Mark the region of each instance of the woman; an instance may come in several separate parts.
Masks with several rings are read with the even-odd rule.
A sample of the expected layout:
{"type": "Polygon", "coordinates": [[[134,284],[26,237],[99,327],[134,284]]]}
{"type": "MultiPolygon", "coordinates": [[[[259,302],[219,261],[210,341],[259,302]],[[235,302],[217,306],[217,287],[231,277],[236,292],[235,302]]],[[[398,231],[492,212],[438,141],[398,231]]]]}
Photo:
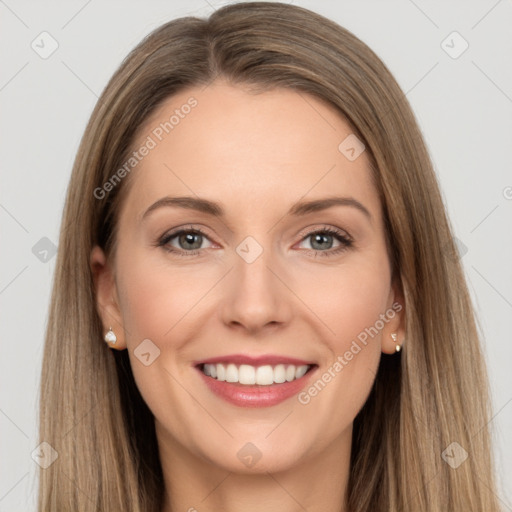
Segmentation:
{"type": "Polygon", "coordinates": [[[56,450],[59,458],[40,473],[39,510],[170,511],[197,510],[468,511],[498,511],[487,426],[490,416],[486,376],[472,308],[433,169],[414,116],[399,86],[377,56],[350,32],[309,10],[284,4],[255,2],[225,6],[205,20],[190,17],[172,21],[155,30],[128,56],[105,89],[88,123],[75,163],[64,212],[43,364],[39,436],[56,450]]]}

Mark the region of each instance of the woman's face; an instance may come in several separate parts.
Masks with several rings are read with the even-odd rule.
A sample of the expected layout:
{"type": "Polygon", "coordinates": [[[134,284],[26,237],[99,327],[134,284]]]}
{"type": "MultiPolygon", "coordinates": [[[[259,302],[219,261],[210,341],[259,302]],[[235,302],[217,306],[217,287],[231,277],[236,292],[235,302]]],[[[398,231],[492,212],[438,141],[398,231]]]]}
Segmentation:
{"type": "Polygon", "coordinates": [[[98,300],[105,329],[111,324],[118,337],[116,348],[127,348],[137,386],[154,416],[160,449],[237,472],[279,471],[307,461],[350,442],[352,422],[368,396],[376,374],[381,352],[394,352],[393,332],[402,333],[386,248],[381,205],[371,178],[366,152],[335,110],[312,96],[282,88],[256,95],[218,80],[206,88],[191,88],[167,100],[143,127],[136,143],[129,191],[120,213],[117,249],[113,261],[105,261],[101,249],[95,248],[91,258],[98,277],[98,300]]]}

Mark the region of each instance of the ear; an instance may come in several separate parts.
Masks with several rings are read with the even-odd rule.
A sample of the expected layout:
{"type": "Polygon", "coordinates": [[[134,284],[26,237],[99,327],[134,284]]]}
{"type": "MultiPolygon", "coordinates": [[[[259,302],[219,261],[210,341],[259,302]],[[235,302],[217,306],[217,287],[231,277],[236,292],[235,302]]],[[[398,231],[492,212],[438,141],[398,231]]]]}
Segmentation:
{"type": "Polygon", "coordinates": [[[394,354],[396,351],[396,344],[402,345],[404,342],[406,329],[405,322],[405,302],[400,282],[396,279],[392,284],[388,300],[388,307],[385,313],[386,318],[382,332],[382,339],[381,344],[382,352],[386,354],[394,354]],[[396,341],[393,340],[392,334],[396,334],[396,341]]]}
{"type": "Polygon", "coordinates": [[[98,246],[94,246],[91,252],[90,259],[90,264],[93,277],[95,290],[96,308],[102,322],[104,335],[111,327],[117,338],[115,345],[109,342],[108,347],[120,350],[126,349],[126,346],[122,317],[120,309],[116,285],[112,268],[105,255],[103,250],[98,246]]]}

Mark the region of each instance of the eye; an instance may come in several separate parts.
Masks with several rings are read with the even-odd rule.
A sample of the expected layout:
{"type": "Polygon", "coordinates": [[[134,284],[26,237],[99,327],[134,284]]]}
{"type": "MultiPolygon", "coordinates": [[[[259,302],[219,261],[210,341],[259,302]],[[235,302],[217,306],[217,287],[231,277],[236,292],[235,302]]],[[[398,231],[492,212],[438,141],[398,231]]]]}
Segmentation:
{"type": "Polygon", "coordinates": [[[324,227],[324,228],[307,233],[304,237],[301,242],[309,242],[309,247],[305,248],[313,252],[315,256],[320,253],[324,256],[330,256],[341,252],[349,248],[354,244],[352,240],[345,232],[329,227],[324,227]],[[333,247],[337,242],[337,246],[333,247]]]}
{"type": "Polygon", "coordinates": [[[206,234],[198,228],[190,228],[186,229],[182,229],[165,235],[158,241],[158,246],[162,246],[166,250],[170,252],[185,256],[195,255],[200,253],[200,250],[206,248],[203,244],[206,240],[209,240],[206,234]]]}
{"type": "MultiPolygon", "coordinates": [[[[306,251],[310,253],[315,257],[319,255],[326,256],[333,256],[352,247],[353,241],[346,232],[327,226],[326,227],[305,233],[300,243],[308,242],[309,247],[305,247],[306,251]]],[[[186,228],[180,229],[164,235],[156,244],[167,251],[177,256],[193,256],[201,254],[202,250],[211,246],[204,246],[204,243],[209,240],[208,236],[199,228],[190,226],[186,228]]]]}

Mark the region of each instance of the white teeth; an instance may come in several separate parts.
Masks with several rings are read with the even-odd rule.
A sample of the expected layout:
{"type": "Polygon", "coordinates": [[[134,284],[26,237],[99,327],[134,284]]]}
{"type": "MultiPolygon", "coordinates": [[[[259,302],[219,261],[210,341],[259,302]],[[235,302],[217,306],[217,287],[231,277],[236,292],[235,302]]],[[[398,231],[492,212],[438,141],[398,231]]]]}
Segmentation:
{"type": "Polygon", "coordinates": [[[229,364],[226,369],[226,382],[238,382],[238,368],[233,364],[229,364]]]}
{"type": "Polygon", "coordinates": [[[306,372],[308,368],[306,365],[302,365],[304,366],[299,366],[296,370],[295,377],[296,379],[300,378],[305,375],[306,372]]]}
{"type": "Polygon", "coordinates": [[[267,365],[256,367],[244,364],[238,367],[231,363],[226,365],[218,363],[219,364],[203,364],[203,373],[220,381],[226,381],[232,383],[239,383],[245,385],[270,385],[277,383],[291,382],[304,376],[310,367],[310,365],[303,365],[299,366],[279,364],[275,366],[267,365]]]}
{"type": "Polygon", "coordinates": [[[226,371],[224,365],[220,364],[217,364],[216,367],[217,376],[217,380],[221,381],[225,381],[226,379],[226,371]]]}
{"type": "Polygon", "coordinates": [[[256,384],[261,385],[270,385],[274,383],[273,376],[274,378],[274,374],[272,366],[267,365],[263,366],[257,367],[256,374],[256,384]]]}
{"type": "Polygon", "coordinates": [[[277,383],[284,383],[286,380],[286,370],[284,365],[282,364],[278,364],[274,369],[274,382],[277,383]]]}
{"type": "Polygon", "coordinates": [[[287,367],[285,376],[287,381],[289,382],[294,380],[295,376],[296,370],[295,366],[291,365],[287,367]]]}
{"type": "Polygon", "coordinates": [[[249,365],[241,365],[238,370],[239,374],[239,383],[247,385],[252,385],[256,384],[256,371],[254,367],[249,365]]]}

